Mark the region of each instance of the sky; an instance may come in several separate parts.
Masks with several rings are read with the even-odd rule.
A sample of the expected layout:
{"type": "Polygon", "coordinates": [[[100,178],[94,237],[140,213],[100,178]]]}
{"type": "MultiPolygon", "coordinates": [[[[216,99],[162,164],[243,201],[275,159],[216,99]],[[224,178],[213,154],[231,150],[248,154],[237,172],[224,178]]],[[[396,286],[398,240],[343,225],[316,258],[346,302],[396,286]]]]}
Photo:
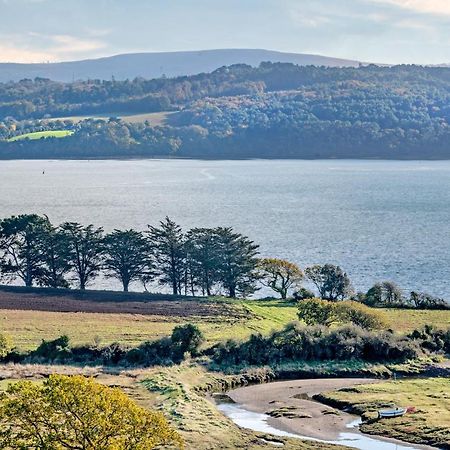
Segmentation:
{"type": "Polygon", "coordinates": [[[36,62],[77,60],[133,52],[173,51],[224,48],[260,48],[289,52],[317,54],[369,62],[394,64],[401,63],[435,64],[450,63],[450,0],[0,0],[0,62],[36,62]]]}

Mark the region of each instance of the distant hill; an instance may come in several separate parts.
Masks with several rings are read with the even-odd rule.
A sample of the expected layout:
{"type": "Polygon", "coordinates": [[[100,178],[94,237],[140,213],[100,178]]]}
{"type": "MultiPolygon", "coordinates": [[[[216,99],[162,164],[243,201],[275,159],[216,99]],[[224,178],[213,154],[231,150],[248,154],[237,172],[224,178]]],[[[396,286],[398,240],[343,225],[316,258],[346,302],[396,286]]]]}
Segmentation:
{"type": "Polygon", "coordinates": [[[170,77],[189,75],[206,72],[211,72],[220,67],[241,63],[257,66],[262,62],[285,62],[304,66],[309,65],[335,67],[357,67],[360,63],[356,61],[307,54],[285,53],[274,51],[254,49],[221,49],[219,50],[187,51],[175,52],[126,54],[96,59],[69,62],[38,64],[0,63],[0,82],[17,81],[26,78],[44,77],[57,81],[68,82],[75,80],[100,79],[109,80],[113,77],[118,80],[132,79],[136,77],[153,78],[158,78],[164,75],[170,77]]]}
{"type": "Polygon", "coordinates": [[[301,66],[289,63],[263,62],[257,68],[243,63],[222,67],[212,72],[174,78],[119,80],[96,80],[65,83],[41,78],[10,83],[0,83],[0,159],[143,157],[226,158],[341,158],[450,159],[450,68],[406,65],[394,66],[362,65],[356,68],[301,66]]]}

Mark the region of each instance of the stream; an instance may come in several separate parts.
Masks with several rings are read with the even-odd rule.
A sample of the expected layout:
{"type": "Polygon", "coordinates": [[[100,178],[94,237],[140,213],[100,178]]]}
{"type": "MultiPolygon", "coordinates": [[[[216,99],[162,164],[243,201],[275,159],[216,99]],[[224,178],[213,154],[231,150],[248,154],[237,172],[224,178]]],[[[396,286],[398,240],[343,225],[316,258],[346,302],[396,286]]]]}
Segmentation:
{"type": "MultiPolygon", "coordinates": [[[[305,440],[326,443],[342,445],[361,450],[414,450],[430,448],[430,447],[404,443],[399,441],[383,439],[372,436],[364,435],[358,431],[358,427],[361,422],[359,418],[346,425],[349,431],[340,433],[338,439],[334,441],[323,440],[284,431],[274,427],[268,423],[269,415],[250,411],[238,404],[232,403],[217,403],[217,408],[237,425],[244,428],[281,437],[299,438],[305,440]]],[[[282,443],[267,441],[278,447],[283,447],[282,443]]]]}

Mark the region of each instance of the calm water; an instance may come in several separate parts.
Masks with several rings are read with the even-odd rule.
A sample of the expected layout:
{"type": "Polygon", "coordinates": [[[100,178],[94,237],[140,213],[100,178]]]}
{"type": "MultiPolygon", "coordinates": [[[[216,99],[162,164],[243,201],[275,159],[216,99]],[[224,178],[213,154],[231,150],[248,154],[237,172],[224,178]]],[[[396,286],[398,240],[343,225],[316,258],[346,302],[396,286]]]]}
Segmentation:
{"type": "Polygon", "coordinates": [[[360,450],[417,450],[430,447],[420,446],[412,444],[403,443],[400,441],[379,439],[375,436],[370,436],[364,435],[356,431],[361,422],[360,418],[346,425],[349,431],[344,433],[340,433],[338,439],[333,441],[322,440],[287,432],[274,427],[268,424],[271,417],[267,414],[263,414],[250,411],[238,404],[223,403],[217,405],[217,408],[234,422],[238,426],[262,433],[266,433],[275,436],[279,436],[295,438],[300,438],[306,440],[346,446],[360,450]]]}
{"type": "Polygon", "coordinates": [[[406,289],[419,289],[450,298],[450,162],[343,161],[223,161],[143,160],[135,161],[0,161],[0,218],[13,214],[34,212],[48,215],[55,223],[71,220],[101,225],[108,229],[133,227],[143,229],[168,215],[185,227],[229,225],[260,243],[262,255],[287,258],[301,265],[329,262],[339,264],[348,271],[358,289],[365,289],[378,280],[392,279],[406,289]]]}
{"type": "Polygon", "coordinates": [[[263,433],[284,437],[299,438],[311,441],[341,445],[360,450],[417,450],[425,447],[412,444],[408,444],[393,440],[383,440],[376,437],[364,435],[356,431],[361,421],[357,420],[347,425],[349,431],[340,433],[338,439],[333,441],[322,440],[287,432],[269,425],[270,416],[263,413],[258,413],[247,410],[242,405],[225,403],[223,404],[218,404],[218,409],[240,427],[263,433]]]}

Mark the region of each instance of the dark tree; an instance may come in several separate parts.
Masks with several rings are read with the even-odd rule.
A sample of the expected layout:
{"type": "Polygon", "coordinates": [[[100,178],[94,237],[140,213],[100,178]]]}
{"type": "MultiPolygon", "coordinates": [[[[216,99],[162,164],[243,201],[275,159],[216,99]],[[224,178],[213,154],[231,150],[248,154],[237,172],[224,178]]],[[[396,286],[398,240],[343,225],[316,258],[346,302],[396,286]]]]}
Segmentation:
{"type": "Polygon", "coordinates": [[[238,233],[235,233],[232,228],[219,228],[214,229],[217,235],[217,244],[219,260],[218,269],[219,279],[228,296],[234,298],[239,294],[243,296],[251,295],[257,290],[256,283],[258,279],[258,275],[256,270],[258,263],[257,255],[259,246],[248,238],[238,233]]]}
{"type": "Polygon", "coordinates": [[[215,229],[201,228],[194,228],[187,233],[186,244],[190,282],[192,292],[197,285],[201,290],[203,295],[211,296],[214,284],[219,280],[219,270],[220,258],[218,252],[218,235],[215,229]]]}
{"type": "Polygon", "coordinates": [[[155,274],[159,277],[160,284],[170,284],[173,295],[181,295],[183,285],[185,281],[186,258],[185,243],[185,237],[181,227],[167,217],[161,222],[159,227],[149,226],[148,236],[151,249],[156,262],[155,274]]]}
{"type": "Polygon", "coordinates": [[[390,307],[395,306],[400,306],[406,303],[401,290],[397,284],[393,282],[389,281],[382,281],[384,282],[377,283],[371,288],[370,288],[365,296],[364,303],[370,306],[386,306],[390,307]]]}
{"type": "Polygon", "coordinates": [[[124,292],[128,291],[130,282],[138,280],[147,279],[151,276],[152,264],[150,256],[149,245],[143,234],[143,233],[131,229],[125,231],[115,230],[104,238],[105,259],[103,267],[106,269],[108,277],[116,278],[122,282],[124,292]]]}
{"type": "Polygon", "coordinates": [[[352,291],[352,287],[351,282],[347,274],[338,266],[330,264],[326,264],[324,265],[315,265],[307,268],[305,271],[307,278],[315,285],[319,292],[321,298],[333,301],[341,300],[351,295],[352,291]]]}
{"type": "Polygon", "coordinates": [[[84,227],[81,224],[73,222],[68,222],[61,225],[61,229],[67,240],[71,267],[73,268],[81,290],[85,290],[88,283],[97,277],[102,267],[103,245],[103,228],[95,228],[92,224],[84,227]]]}
{"type": "Polygon", "coordinates": [[[32,286],[35,281],[39,281],[43,276],[45,271],[43,255],[41,251],[43,238],[45,231],[49,225],[48,219],[34,214],[14,216],[4,219],[0,223],[0,266],[2,274],[13,279],[19,277],[28,287],[32,286]]]}
{"type": "Polygon", "coordinates": [[[56,288],[68,288],[69,284],[65,277],[71,270],[69,241],[68,243],[67,234],[63,232],[60,228],[53,227],[50,223],[48,223],[39,249],[42,255],[43,261],[45,265],[45,269],[40,281],[40,285],[56,288]]]}

